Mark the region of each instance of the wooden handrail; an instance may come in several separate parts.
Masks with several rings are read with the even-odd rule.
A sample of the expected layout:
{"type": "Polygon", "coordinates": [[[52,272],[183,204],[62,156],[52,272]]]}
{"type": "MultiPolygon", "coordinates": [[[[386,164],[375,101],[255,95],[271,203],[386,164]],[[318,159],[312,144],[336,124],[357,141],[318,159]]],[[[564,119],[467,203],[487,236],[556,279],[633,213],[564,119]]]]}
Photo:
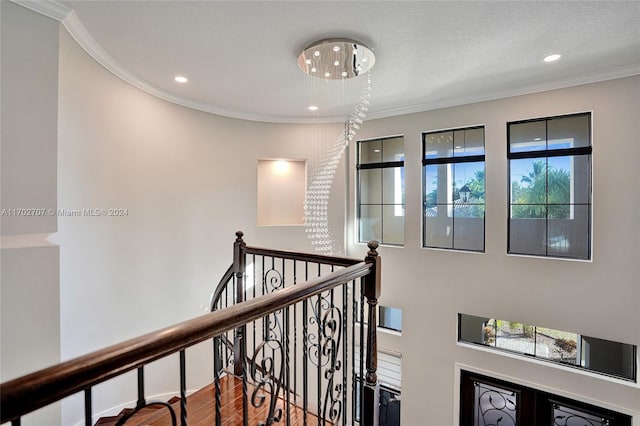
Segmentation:
{"type": "Polygon", "coordinates": [[[295,252],[286,250],[280,250],[265,248],[245,246],[245,253],[279,258],[331,265],[347,267],[361,262],[363,260],[346,257],[329,256],[320,254],[295,252]]]}
{"type": "MultiPolygon", "coordinates": [[[[214,312],[138,337],[108,347],[9,381],[0,385],[0,423],[5,423],[75,393],[201,342],[252,321],[353,280],[366,276],[372,268],[372,263],[361,262],[322,277],[311,280],[214,312]]],[[[269,250],[272,254],[277,251],[269,250]]]]}

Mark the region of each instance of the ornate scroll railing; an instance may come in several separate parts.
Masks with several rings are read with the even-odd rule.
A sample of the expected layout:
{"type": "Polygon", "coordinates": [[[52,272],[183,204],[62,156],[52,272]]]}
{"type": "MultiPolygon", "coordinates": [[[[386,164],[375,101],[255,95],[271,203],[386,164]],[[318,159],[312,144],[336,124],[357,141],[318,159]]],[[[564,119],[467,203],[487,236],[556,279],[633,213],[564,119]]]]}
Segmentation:
{"type": "MultiPolygon", "coordinates": [[[[369,324],[375,324],[376,306],[380,290],[380,260],[376,252],[377,244],[372,242],[364,262],[347,259],[247,247],[238,231],[234,249],[234,263],[228,284],[218,288],[212,299],[213,312],[106,348],[1,384],[0,389],[0,423],[11,421],[13,426],[20,425],[22,416],[77,393],[84,393],[84,416],[86,425],[93,424],[92,392],[96,385],[133,370],[138,370],[138,400],[135,411],[158,403],[170,411],[172,424],[188,425],[188,401],[186,393],[186,349],[211,338],[214,342],[215,423],[222,424],[219,380],[227,367],[243,380],[243,425],[249,425],[249,412],[261,407],[269,413],[258,424],[292,424],[292,411],[303,414],[302,424],[316,423],[351,424],[357,409],[364,425],[377,425],[378,388],[376,376],[377,358],[375,327],[360,327],[365,314],[362,301],[367,300],[369,324]],[[145,397],[144,374],[146,364],[179,352],[180,398],[179,414],[169,403],[147,401],[145,397]],[[246,280],[258,276],[255,259],[269,267],[260,269],[260,289],[248,288],[246,280]],[[356,365],[355,350],[360,351],[360,360],[366,359],[366,365],[356,365]],[[234,302],[219,310],[227,298],[234,302]],[[274,267],[278,261],[284,267],[276,272],[274,267]],[[247,272],[247,259],[254,267],[247,272]],[[356,377],[365,377],[364,385],[356,377]],[[356,394],[363,398],[356,402],[356,394]]],[[[117,424],[126,423],[126,417],[117,424]]]]}
{"type": "MultiPolygon", "coordinates": [[[[270,315],[222,335],[214,339],[214,360],[216,376],[229,371],[251,384],[260,383],[262,378],[269,375],[273,388],[270,396],[281,392],[283,404],[282,411],[273,410],[274,419],[281,416],[288,425],[292,417],[292,407],[302,408],[306,420],[307,413],[317,417],[319,423],[353,424],[377,419],[377,391],[374,365],[377,361],[375,330],[362,327],[366,315],[375,324],[376,306],[379,290],[379,259],[376,251],[377,243],[372,242],[365,263],[371,265],[371,274],[361,282],[354,280],[304,301],[274,312],[270,315]],[[366,384],[356,378],[368,376],[373,395],[366,405],[359,397],[367,398],[366,384]]],[[[211,311],[223,310],[235,303],[258,298],[281,290],[297,287],[298,283],[330,273],[334,273],[360,263],[357,259],[267,249],[246,246],[239,231],[234,247],[234,262],[212,296],[211,311]]],[[[252,400],[250,394],[242,405],[248,407],[266,402],[252,400]]]]}

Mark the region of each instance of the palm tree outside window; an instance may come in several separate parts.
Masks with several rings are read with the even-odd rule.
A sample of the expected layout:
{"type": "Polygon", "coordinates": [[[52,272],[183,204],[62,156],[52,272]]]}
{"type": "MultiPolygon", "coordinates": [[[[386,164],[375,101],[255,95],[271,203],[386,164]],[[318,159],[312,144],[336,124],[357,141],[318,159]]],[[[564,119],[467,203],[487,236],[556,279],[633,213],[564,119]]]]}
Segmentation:
{"type": "Polygon", "coordinates": [[[423,247],[484,252],[485,183],[484,126],[471,127],[423,133],[423,247]]]}
{"type": "Polygon", "coordinates": [[[591,113],[545,118],[508,123],[509,197],[509,222],[508,253],[521,254],[582,259],[590,259],[591,191],[591,113]]]}

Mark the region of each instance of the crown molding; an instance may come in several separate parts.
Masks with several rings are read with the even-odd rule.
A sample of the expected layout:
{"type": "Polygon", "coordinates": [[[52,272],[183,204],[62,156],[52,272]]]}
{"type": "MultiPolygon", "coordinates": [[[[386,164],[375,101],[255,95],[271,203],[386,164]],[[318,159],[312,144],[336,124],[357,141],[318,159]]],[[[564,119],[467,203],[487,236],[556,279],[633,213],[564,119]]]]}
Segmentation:
{"type": "MultiPolygon", "coordinates": [[[[54,0],[9,0],[14,3],[60,22],[75,41],[95,60],[114,75],[135,87],[163,100],[192,109],[230,118],[261,122],[301,124],[310,123],[337,123],[345,121],[345,116],[306,117],[296,116],[273,116],[226,109],[222,107],[173,95],[149,83],[133,73],[118,62],[95,41],[72,9],[54,0]]],[[[584,77],[568,79],[523,87],[513,90],[507,90],[423,103],[416,104],[402,107],[369,111],[367,120],[378,119],[433,110],[542,92],[626,77],[640,75],[640,66],[630,66],[584,77]]]]}
{"type": "Polygon", "coordinates": [[[283,123],[318,123],[343,122],[345,117],[325,117],[314,119],[295,117],[276,117],[231,110],[173,95],[149,83],[133,73],[117,61],[97,43],[72,9],[54,0],[39,1],[35,0],[9,0],[16,4],[60,22],[73,39],[77,42],[82,49],[101,65],[117,77],[139,89],[166,101],[192,109],[226,117],[253,121],[283,123]]]}
{"type": "Polygon", "coordinates": [[[73,10],[68,7],[56,1],[48,0],[44,1],[40,0],[10,0],[11,2],[58,21],[61,21],[73,10]]]}
{"type": "Polygon", "coordinates": [[[640,75],[640,66],[630,66],[607,71],[607,72],[595,74],[578,78],[570,78],[554,82],[528,86],[513,90],[496,91],[489,94],[481,94],[418,104],[403,107],[374,111],[370,111],[367,115],[367,120],[380,119],[401,115],[411,114],[452,107],[476,103],[496,100],[573,87],[640,75]]]}

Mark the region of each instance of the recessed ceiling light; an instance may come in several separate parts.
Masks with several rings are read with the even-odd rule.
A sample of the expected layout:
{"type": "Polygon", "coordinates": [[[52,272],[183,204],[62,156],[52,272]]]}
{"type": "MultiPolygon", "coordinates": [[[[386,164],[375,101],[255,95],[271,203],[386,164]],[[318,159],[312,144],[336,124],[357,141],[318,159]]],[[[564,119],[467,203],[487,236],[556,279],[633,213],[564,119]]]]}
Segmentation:
{"type": "Polygon", "coordinates": [[[311,64],[312,63],[311,59],[306,59],[305,62],[307,64],[311,64]]]}
{"type": "Polygon", "coordinates": [[[338,46],[334,46],[333,49],[334,52],[336,52],[340,51],[340,47],[338,46]]]}
{"type": "Polygon", "coordinates": [[[551,62],[556,61],[561,58],[562,55],[560,54],[551,54],[553,55],[549,55],[544,58],[544,62],[551,62]]]}
{"type": "Polygon", "coordinates": [[[341,76],[343,77],[347,77],[348,73],[346,71],[342,71],[341,76]]]}
{"type": "Polygon", "coordinates": [[[319,109],[318,106],[314,105],[310,105],[308,108],[309,111],[317,111],[319,109]]]}
{"type": "Polygon", "coordinates": [[[330,77],[331,75],[331,73],[329,72],[325,72],[325,77],[330,77]]]}
{"type": "Polygon", "coordinates": [[[335,60],[333,64],[334,66],[338,66],[340,65],[340,61],[336,60],[336,62],[335,60]]]}
{"type": "Polygon", "coordinates": [[[318,57],[319,55],[320,57],[320,51],[316,50],[314,53],[314,56],[318,57]]]}
{"type": "Polygon", "coordinates": [[[312,73],[315,73],[317,71],[316,67],[312,67],[311,70],[312,73]]]}
{"type": "Polygon", "coordinates": [[[175,77],[174,80],[179,83],[184,83],[188,82],[188,78],[187,77],[178,75],[178,76],[175,77]]]}
{"type": "Polygon", "coordinates": [[[540,141],[543,139],[541,137],[538,137],[534,138],[534,141],[540,141]]]}

